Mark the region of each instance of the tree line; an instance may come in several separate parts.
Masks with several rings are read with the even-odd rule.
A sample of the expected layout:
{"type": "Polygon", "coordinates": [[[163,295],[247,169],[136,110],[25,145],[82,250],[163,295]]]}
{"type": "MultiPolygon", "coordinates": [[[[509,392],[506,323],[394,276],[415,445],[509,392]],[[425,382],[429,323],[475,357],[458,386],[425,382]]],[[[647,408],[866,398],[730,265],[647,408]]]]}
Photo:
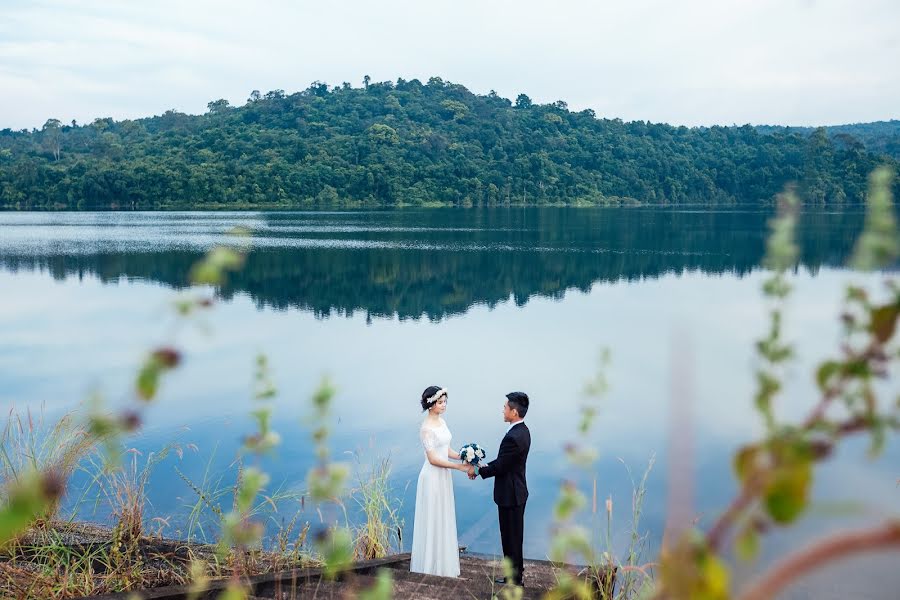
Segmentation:
{"type": "Polygon", "coordinates": [[[372,82],[367,76],[362,87],[316,83],[297,93],[254,91],[241,107],[222,99],[210,102],[205,115],[190,115],[173,110],[157,116],[133,120],[97,119],[87,125],[49,119],[40,130],[0,130],[0,208],[24,210],[59,209],[230,209],[435,206],[600,205],[630,203],[670,205],[766,204],[788,184],[795,184],[806,202],[822,205],[850,205],[863,203],[867,175],[880,163],[897,167],[897,159],[869,135],[861,142],[851,133],[746,126],[688,127],[600,118],[591,110],[573,111],[562,101],[539,105],[522,93],[513,102],[493,92],[483,96],[439,78],[372,82]]]}

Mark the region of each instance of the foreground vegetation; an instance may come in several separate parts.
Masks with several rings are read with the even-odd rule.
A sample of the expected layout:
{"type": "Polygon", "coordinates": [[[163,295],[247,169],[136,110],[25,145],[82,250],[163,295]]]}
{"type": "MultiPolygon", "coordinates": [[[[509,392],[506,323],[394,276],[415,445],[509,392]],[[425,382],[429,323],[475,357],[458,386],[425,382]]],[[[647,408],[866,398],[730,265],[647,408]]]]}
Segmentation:
{"type": "MultiPolygon", "coordinates": [[[[245,505],[244,523],[265,524],[265,535],[255,530],[253,542],[243,538],[246,526],[231,521],[231,512],[245,502],[246,481],[254,476],[239,457],[223,474],[206,473],[202,480],[191,480],[175,467],[185,484],[185,498],[195,498],[182,515],[154,515],[149,499],[150,477],[161,468],[171,468],[165,458],[198,450],[191,444],[172,444],[144,456],[134,448],[111,455],[87,424],[90,417],[82,410],[48,422],[43,414],[10,412],[0,438],[0,478],[6,491],[25,481],[35,470],[47,473],[41,492],[53,495],[24,531],[7,541],[0,550],[0,598],[35,599],[69,598],[170,585],[187,585],[215,578],[246,577],[301,567],[318,567],[324,564],[312,534],[325,526],[306,492],[268,487],[245,505]],[[85,484],[66,487],[66,507],[61,506],[62,490],[51,490],[50,484],[76,479],[85,484]],[[84,522],[100,512],[102,525],[84,522]]],[[[379,558],[399,551],[399,504],[390,487],[391,460],[382,458],[371,463],[356,461],[356,482],[344,498],[349,514],[359,507],[365,518],[347,523],[351,543],[348,556],[355,560],[379,558]]]]}
{"type": "Polygon", "coordinates": [[[82,126],[49,119],[40,131],[0,130],[0,208],[23,210],[60,209],[227,209],[429,206],[492,206],[516,204],[606,205],[623,203],[692,204],[770,203],[789,181],[799,182],[804,201],[820,204],[861,204],[864,200],[867,174],[880,164],[898,165],[884,146],[859,143],[850,134],[834,138],[821,129],[810,133],[776,129],[762,133],[752,126],[696,128],[598,118],[591,110],[572,112],[563,100],[540,106],[522,94],[513,102],[494,93],[478,96],[461,86],[433,77],[426,84],[414,79],[332,87],[318,82],[296,94],[254,92],[243,106],[233,107],[225,100],[210,101],[208,114],[196,117],[171,110],[160,116],[124,121],[103,118],[82,126]]]}
{"type": "MultiPolygon", "coordinates": [[[[324,556],[312,535],[326,527],[307,493],[268,487],[248,504],[241,524],[229,521],[231,511],[241,505],[249,472],[239,459],[225,473],[207,475],[195,482],[174,467],[185,483],[186,498],[195,498],[184,514],[156,516],[149,501],[149,483],[154,471],[172,466],[163,464],[167,456],[198,450],[190,444],[172,444],[143,456],[135,449],[126,450],[122,461],[109,462],[101,443],[85,425],[86,414],[77,411],[49,423],[42,414],[10,412],[0,438],[0,473],[7,489],[36,468],[63,480],[76,477],[87,485],[68,487],[66,508],[60,506],[61,495],[55,495],[25,531],[9,540],[0,551],[0,599],[60,599],[171,585],[186,585],[216,578],[246,577],[301,567],[322,567],[324,556]],[[109,523],[101,525],[85,522],[96,510],[109,515],[109,523]],[[175,518],[184,523],[170,539],[175,518]],[[242,537],[252,531],[253,540],[242,537]]],[[[383,557],[400,551],[399,503],[390,486],[391,460],[381,457],[370,462],[356,461],[356,481],[343,500],[348,514],[362,513],[361,520],[350,517],[348,559],[361,560],[383,557]]]]}

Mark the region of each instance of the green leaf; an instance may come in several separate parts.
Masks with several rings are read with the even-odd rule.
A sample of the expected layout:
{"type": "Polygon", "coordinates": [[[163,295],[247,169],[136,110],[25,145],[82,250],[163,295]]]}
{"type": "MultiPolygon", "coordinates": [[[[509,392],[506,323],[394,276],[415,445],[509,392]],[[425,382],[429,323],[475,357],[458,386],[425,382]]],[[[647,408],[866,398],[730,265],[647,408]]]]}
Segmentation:
{"type": "Polygon", "coordinates": [[[764,295],[775,298],[785,298],[791,291],[791,285],[785,281],[783,277],[779,276],[776,276],[764,282],[763,288],[764,295]]]}
{"type": "Polygon", "coordinates": [[[139,372],[136,382],[136,390],[139,398],[145,401],[149,401],[153,399],[157,392],[159,384],[159,379],[161,371],[160,366],[154,359],[150,358],[145,363],[139,372]]]}
{"type": "Polygon", "coordinates": [[[226,272],[238,270],[242,265],[244,257],[242,253],[226,247],[215,247],[205,257],[192,268],[189,276],[192,283],[197,284],[219,285],[224,282],[226,272]]]}
{"type": "Polygon", "coordinates": [[[269,479],[268,475],[264,473],[255,467],[250,467],[245,470],[242,476],[236,500],[238,510],[242,513],[246,513],[251,508],[253,501],[262,487],[268,483],[269,479]]]}
{"type": "Polygon", "coordinates": [[[746,561],[751,560],[757,556],[759,549],[759,536],[754,526],[751,523],[746,525],[735,539],[735,550],[740,559],[746,561]]]}
{"type": "Polygon", "coordinates": [[[270,426],[272,414],[272,409],[267,406],[250,412],[252,417],[254,417],[257,422],[260,434],[265,435],[270,430],[270,426]]]}
{"type": "MultiPolygon", "coordinates": [[[[763,261],[765,266],[779,273],[783,272],[795,264],[798,256],[799,250],[795,242],[795,228],[800,202],[793,190],[778,195],[778,216],[769,223],[771,233],[767,240],[766,249],[766,254],[763,261]]],[[[774,295],[782,295],[778,293],[774,295]]]]}
{"type": "Polygon", "coordinates": [[[330,405],[330,403],[336,392],[335,388],[327,378],[323,378],[313,395],[313,403],[317,410],[320,414],[326,412],[330,405]]]}
{"type": "Polygon", "coordinates": [[[588,563],[592,562],[592,551],[589,532],[582,527],[569,526],[554,535],[551,541],[550,556],[553,562],[563,563],[570,562],[573,557],[582,557],[588,563]]]}
{"type": "Polygon", "coordinates": [[[852,267],[864,270],[876,269],[888,265],[900,255],[900,235],[898,235],[896,220],[892,204],[891,190],[894,174],[888,167],[877,168],[870,176],[866,218],[864,230],[857,242],[851,262],[852,267]]]}
{"type": "Polygon", "coordinates": [[[566,448],[566,456],[571,463],[576,466],[584,469],[588,468],[597,460],[599,453],[596,448],[590,447],[582,447],[573,445],[566,448]]]}
{"type": "Polygon", "coordinates": [[[869,330],[878,342],[883,344],[889,341],[895,332],[898,315],[900,315],[900,305],[894,304],[890,304],[876,308],[871,311],[869,330]]]}
{"type": "Polygon", "coordinates": [[[328,578],[333,578],[350,567],[353,560],[352,537],[350,531],[344,528],[332,528],[317,540],[317,549],[325,565],[325,573],[328,578]]]}
{"type": "Polygon", "coordinates": [[[241,586],[231,582],[226,589],[218,596],[218,600],[246,600],[247,597],[245,589],[241,586]]]}
{"type": "Polygon", "coordinates": [[[49,493],[48,487],[45,483],[46,477],[39,473],[35,472],[25,476],[16,483],[13,483],[2,492],[8,496],[0,506],[0,547],[26,529],[42,514],[49,508],[54,495],[49,493]]]}
{"type": "Polygon", "coordinates": [[[866,385],[859,392],[862,399],[867,416],[873,416],[877,409],[877,401],[874,390],[868,385],[866,385]]]}
{"type": "Polygon", "coordinates": [[[772,415],[771,408],[771,399],[781,390],[781,385],[780,381],[768,373],[759,370],[757,374],[758,390],[755,399],[755,404],[758,410],[769,419],[772,415]]]}
{"type": "Polygon", "coordinates": [[[699,579],[696,583],[696,588],[691,596],[692,600],[727,600],[729,596],[729,572],[724,562],[714,555],[706,553],[698,560],[699,574],[699,579]]]}
{"type": "Polygon", "coordinates": [[[886,442],[886,426],[882,421],[877,420],[872,424],[871,431],[871,442],[868,452],[869,458],[876,458],[883,452],[886,442]]]}
{"type": "Polygon", "coordinates": [[[764,499],[764,503],[767,511],[774,521],[780,524],[792,523],[803,511],[807,507],[809,491],[812,479],[812,470],[811,463],[807,460],[796,460],[793,464],[782,466],[775,470],[774,476],[767,487],[764,499]]]}
{"type": "Polygon", "coordinates": [[[383,568],[378,570],[375,583],[370,588],[360,591],[357,596],[357,600],[391,600],[393,592],[393,587],[391,571],[383,568]]]}
{"type": "MultiPolygon", "coordinates": [[[[544,597],[545,600],[591,600],[596,597],[596,593],[589,584],[588,580],[577,577],[563,570],[555,573],[557,579],[555,585],[544,597]]],[[[509,596],[503,593],[509,588],[504,588],[501,592],[505,600],[509,600],[509,596]]],[[[513,598],[522,596],[516,594],[513,598]]],[[[517,588],[520,592],[522,588],[517,588]]]]}
{"type": "Polygon", "coordinates": [[[138,374],[136,382],[136,390],[139,398],[147,402],[154,398],[158,390],[160,377],[165,372],[177,367],[182,359],[179,352],[172,348],[164,347],[156,350],[147,357],[138,374]]]}
{"type": "Polygon", "coordinates": [[[307,483],[309,492],[313,500],[318,502],[337,498],[342,495],[345,483],[350,473],[350,467],[345,463],[330,463],[323,466],[309,470],[307,483]]]}
{"type": "Polygon", "coordinates": [[[586,502],[585,496],[571,483],[565,483],[561,488],[560,495],[554,508],[555,518],[560,521],[568,519],[576,512],[585,506],[586,502]]]}
{"type": "Polygon", "coordinates": [[[842,368],[845,375],[848,376],[858,378],[866,378],[870,376],[871,372],[869,364],[866,359],[859,359],[846,362],[842,368]]]}
{"type": "Polygon", "coordinates": [[[761,449],[757,446],[745,446],[739,450],[734,456],[733,461],[733,467],[736,475],[743,484],[751,473],[761,449]]]}
{"type": "Polygon", "coordinates": [[[848,302],[856,302],[865,304],[868,300],[868,295],[865,289],[855,286],[848,286],[846,289],[846,298],[848,302]]]}
{"type": "Polygon", "coordinates": [[[828,388],[829,382],[832,377],[841,371],[841,363],[831,360],[822,363],[817,370],[816,375],[816,380],[819,387],[823,392],[828,388]]]}

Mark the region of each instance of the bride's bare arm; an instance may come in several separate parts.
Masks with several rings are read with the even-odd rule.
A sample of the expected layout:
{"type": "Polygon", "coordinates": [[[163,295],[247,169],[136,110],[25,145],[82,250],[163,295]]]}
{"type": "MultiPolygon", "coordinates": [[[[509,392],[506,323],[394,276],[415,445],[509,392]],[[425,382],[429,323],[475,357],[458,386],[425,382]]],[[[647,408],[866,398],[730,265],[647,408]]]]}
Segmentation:
{"type": "Polygon", "coordinates": [[[429,463],[435,466],[451,469],[466,471],[467,469],[466,465],[459,463],[454,463],[442,458],[433,450],[427,450],[426,455],[429,463]]]}
{"type": "Polygon", "coordinates": [[[448,450],[448,458],[455,460],[460,460],[460,456],[458,452],[456,451],[451,447],[449,447],[448,450]]]}

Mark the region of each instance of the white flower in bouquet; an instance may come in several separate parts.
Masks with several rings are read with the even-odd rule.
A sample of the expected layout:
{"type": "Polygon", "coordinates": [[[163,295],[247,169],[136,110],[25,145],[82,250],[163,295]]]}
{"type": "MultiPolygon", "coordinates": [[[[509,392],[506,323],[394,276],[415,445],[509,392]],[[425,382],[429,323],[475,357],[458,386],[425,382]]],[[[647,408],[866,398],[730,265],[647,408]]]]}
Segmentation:
{"type": "Polygon", "coordinates": [[[484,458],[485,454],[484,450],[480,448],[476,443],[470,443],[472,444],[467,444],[460,448],[460,458],[465,462],[472,465],[479,463],[481,458],[484,458]]]}

